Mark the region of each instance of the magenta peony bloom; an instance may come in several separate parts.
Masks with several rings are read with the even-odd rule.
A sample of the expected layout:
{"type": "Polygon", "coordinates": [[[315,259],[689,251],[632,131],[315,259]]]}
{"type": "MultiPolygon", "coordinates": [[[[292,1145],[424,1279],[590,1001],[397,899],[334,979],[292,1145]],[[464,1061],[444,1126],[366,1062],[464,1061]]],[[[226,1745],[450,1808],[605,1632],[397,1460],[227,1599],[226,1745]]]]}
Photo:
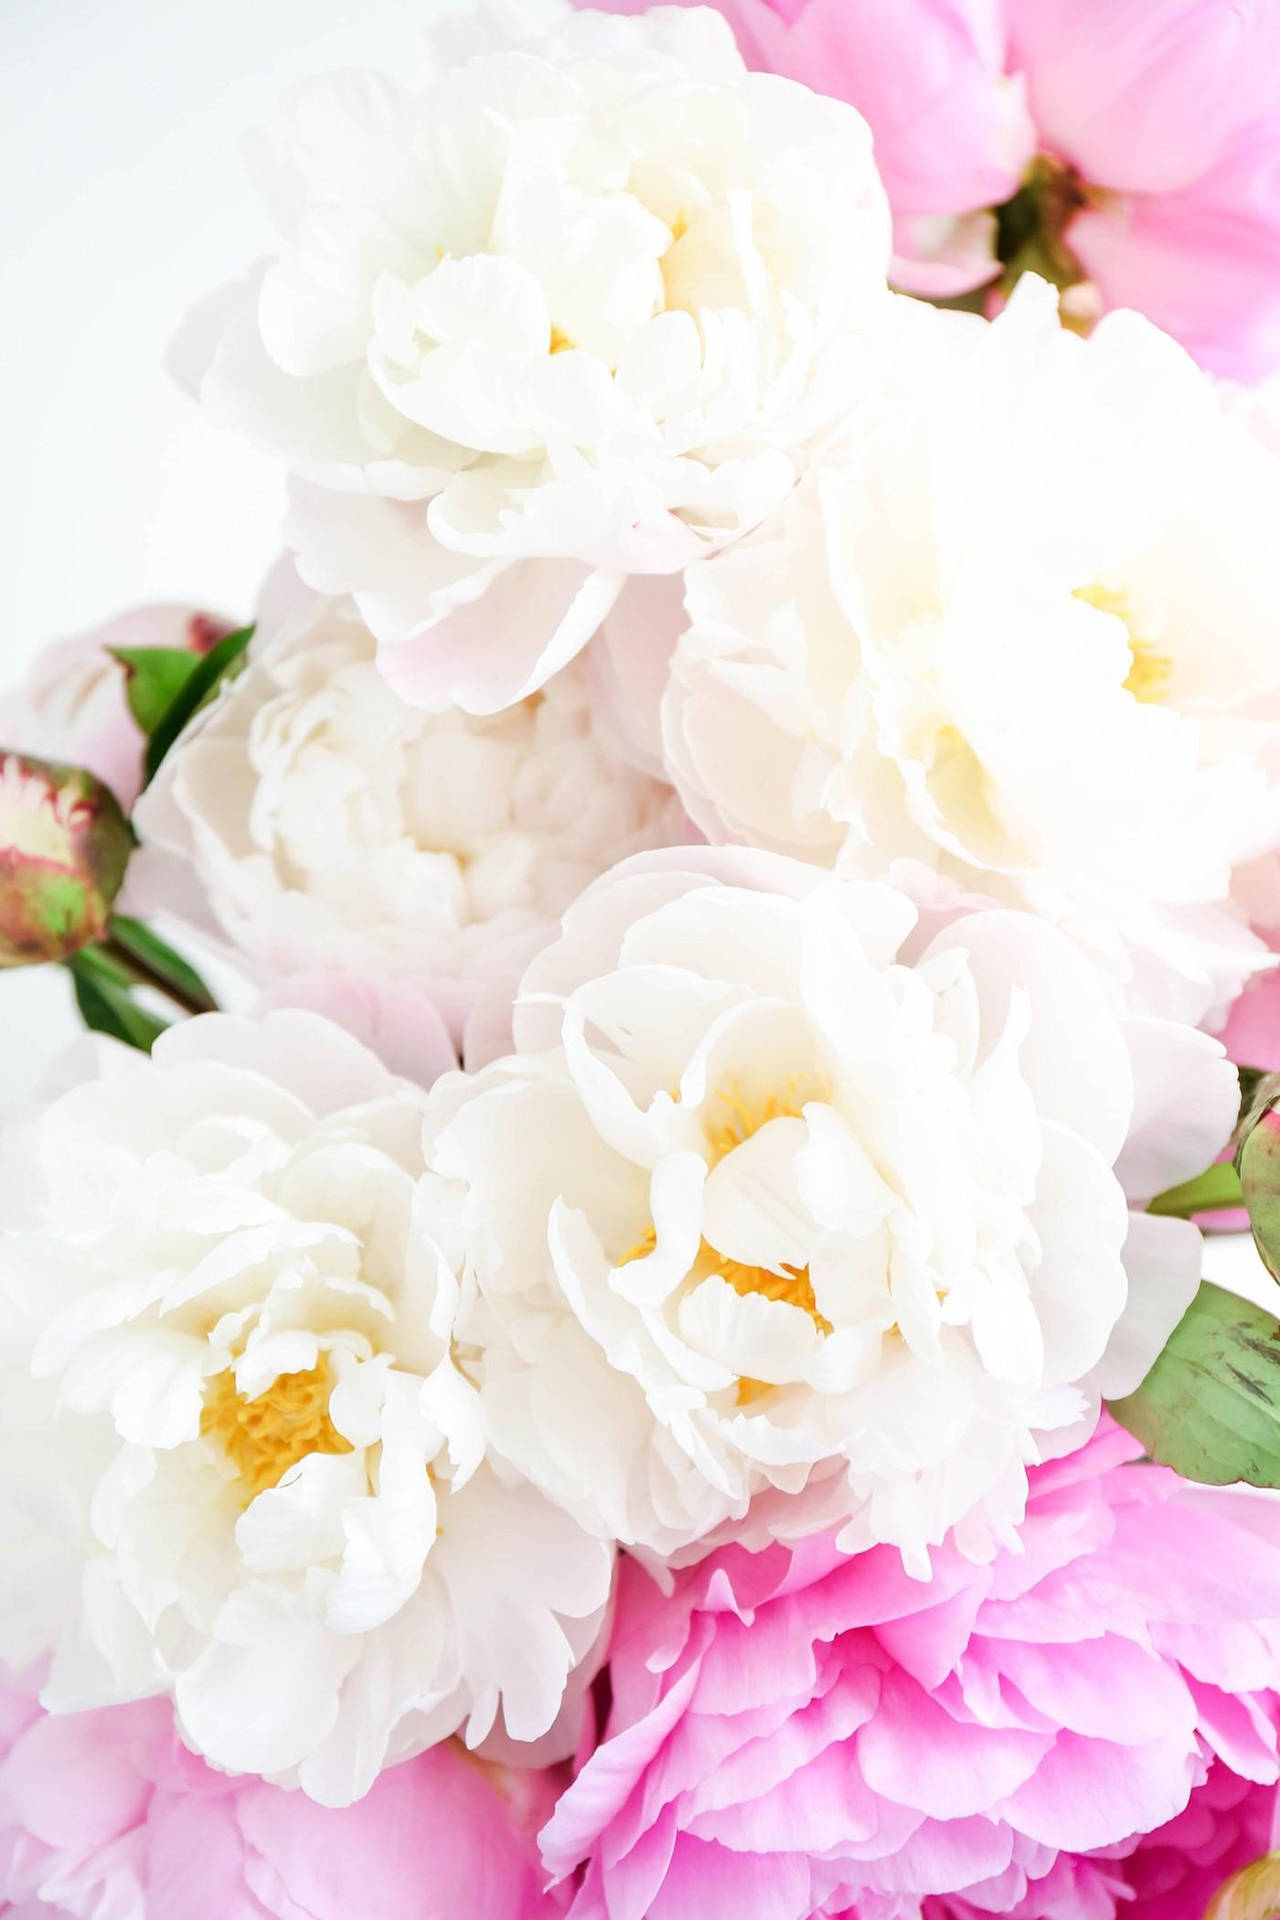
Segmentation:
{"type": "MultiPolygon", "coordinates": [[[[1274,82],[1280,63],[1280,9],[1266,0],[1226,6],[1215,0],[720,0],[749,61],[851,101],[870,123],[895,219],[897,279],[907,290],[940,297],[960,294],[996,277],[1000,260],[1035,266],[1061,280],[1088,279],[1103,305],[1143,310],[1215,372],[1254,381],[1280,365],[1280,104],[1274,82]]],[[[615,11],[640,11],[644,0],[602,0],[615,11]]]]}
{"type": "Polygon", "coordinates": [[[1276,1798],[1274,1791],[1241,1779],[1221,1762],[1215,1762],[1203,1787],[1194,1792],[1186,1811],[1145,1839],[1123,1865],[1123,1878],[1134,1903],[1121,1906],[1123,1920],[1203,1920],[1205,1909],[1225,1879],[1265,1854],[1272,1845],[1276,1798]]]}
{"type": "Polygon", "coordinates": [[[334,1920],[550,1920],[562,1911],[558,1898],[543,1894],[532,1835],[554,1801],[553,1775],[484,1765],[451,1741],[382,1774],[367,1798],[343,1810],[323,1809],[303,1794],[213,1772],[179,1743],[168,1704],[155,1700],[62,1716],[44,1714],[29,1686],[5,1677],[0,1687],[0,1914],[16,1920],[334,1920]]]}
{"type": "Polygon", "coordinates": [[[1108,1424],[1080,1452],[1035,1470],[1020,1553],[1003,1550],[985,1567],[942,1549],[929,1582],[914,1582],[888,1548],[842,1559],[828,1538],[750,1556],[734,1546],[679,1574],[668,1600],[634,1561],[624,1569],[612,1658],[613,1706],[606,1739],[563,1798],[543,1836],[544,1860],[560,1876],[585,1863],[571,1920],[701,1920],[709,1914],[768,1914],[771,1920],[968,1920],[995,1913],[1023,1920],[1180,1920],[1187,1899],[1231,1870],[1261,1828],[1277,1771],[1280,1663],[1280,1505],[1248,1494],[1192,1489],[1162,1469],[1137,1464],[1137,1444],[1108,1424]]]}

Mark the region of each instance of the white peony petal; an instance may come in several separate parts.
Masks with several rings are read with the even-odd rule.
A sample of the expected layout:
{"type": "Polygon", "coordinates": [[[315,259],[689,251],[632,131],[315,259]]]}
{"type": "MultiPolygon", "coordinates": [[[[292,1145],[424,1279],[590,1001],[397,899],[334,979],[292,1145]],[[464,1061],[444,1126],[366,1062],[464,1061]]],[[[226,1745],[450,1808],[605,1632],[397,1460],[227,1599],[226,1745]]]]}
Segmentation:
{"type": "MultiPolygon", "coordinates": [[[[611,1580],[612,1548],[514,1477],[495,1518],[522,1547],[532,1525],[555,1563],[489,1601],[502,1669],[462,1661],[466,1627],[449,1591],[486,1590],[504,1561],[484,1528],[451,1539],[439,1578],[440,1510],[489,1476],[496,1453],[481,1394],[463,1372],[458,1315],[475,1287],[463,1270],[466,1206],[457,1185],[424,1165],[424,1092],[396,1079],[339,1028],[314,1015],[279,1011],[253,1019],[201,1016],[123,1071],[85,1059],[94,1078],[55,1094],[14,1143],[0,1140],[1,1182],[25,1178],[29,1204],[4,1249],[6,1458],[0,1464],[6,1578],[0,1585],[0,1639],[26,1661],[50,1655],[50,1701],[65,1710],[171,1694],[185,1739],[218,1769],[263,1773],[340,1805],[369,1790],[381,1768],[463,1728],[506,1715],[519,1738],[573,1722],[570,1675],[591,1653],[611,1580]]],[[[638,1174],[616,1206],[633,1219],[646,1190],[638,1174]]],[[[600,1154],[578,1172],[598,1198],[600,1154]]]]}
{"type": "Polygon", "coordinates": [[[1126,1303],[1107,1343],[1106,1351],[1090,1380],[1103,1399],[1118,1399],[1134,1391],[1141,1383],[1194,1298],[1201,1282],[1203,1243],[1200,1232],[1192,1223],[1135,1212],[1130,1215],[1123,1256],[1127,1282],[1126,1303]]]}
{"type": "Polygon", "coordinates": [[[770,1120],[716,1165],[707,1177],[703,1201],[703,1231],[710,1244],[728,1259],[777,1271],[806,1266],[816,1226],[802,1199],[797,1161],[809,1138],[805,1123],[796,1117],[770,1120]]]}

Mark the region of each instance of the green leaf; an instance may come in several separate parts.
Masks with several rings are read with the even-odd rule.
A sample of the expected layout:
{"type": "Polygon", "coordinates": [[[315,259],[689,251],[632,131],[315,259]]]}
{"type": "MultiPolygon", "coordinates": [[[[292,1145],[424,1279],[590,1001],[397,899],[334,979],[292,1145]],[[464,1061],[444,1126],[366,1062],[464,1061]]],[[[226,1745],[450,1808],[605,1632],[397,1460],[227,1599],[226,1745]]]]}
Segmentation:
{"type": "Polygon", "coordinates": [[[1198,1214],[1238,1209],[1244,1205],[1239,1174],[1229,1161],[1215,1164],[1190,1181],[1168,1190],[1151,1201],[1147,1210],[1153,1214],[1188,1219],[1198,1214]]]}
{"type": "Polygon", "coordinates": [[[237,668],[255,630],[250,626],[229,634],[204,655],[197,658],[194,667],[150,733],[144,761],[144,784],[150,782],[169,751],[189,721],[213,694],[223,679],[237,668]]]}
{"type": "Polygon", "coordinates": [[[153,733],[199,663],[201,656],[190,649],[150,647],[107,649],[123,667],[126,674],[126,695],[131,712],[141,730],[148,736],[153,733]]]}
{"type": "Polygon", "coordinates": [[[82,1018],[90,1030],[104,1033],[147,1053],[167,1024],[137,1004],[132,995],[130,984],[111,960],[94,947],[85,947],[65,961],[72,976],[76,1002],[82,1018]]]}
{"type": "Polygon", "coordinates": [[[1150,1458],[1190,1480],[1213,1486],[1243,1481],[1258,1487],[1280,1487],[1280,1321],[1264,1310],[1205,1281],[1140,1388],[1109,1408],[1117,1421],[1142,1442],[1150,1458]]]}
{"type": "Polygon", "coordinates": [[[218,1003],[199,973],[143,923],[127,916],[115,915],[110,922],[109,935],[112,951],[117,961],[129,967],[134,980],[166,993],[189,1012],[215,1011],[218,1003]]]}

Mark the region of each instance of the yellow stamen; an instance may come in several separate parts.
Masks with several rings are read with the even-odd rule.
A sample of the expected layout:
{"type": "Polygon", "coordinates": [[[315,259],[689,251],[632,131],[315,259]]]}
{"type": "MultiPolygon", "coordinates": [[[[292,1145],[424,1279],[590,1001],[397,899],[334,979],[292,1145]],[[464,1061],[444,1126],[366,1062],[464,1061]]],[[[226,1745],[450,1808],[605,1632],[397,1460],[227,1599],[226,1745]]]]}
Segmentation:
{"type": "Polygon", "coordinates": [[[1173,672],[1173,661],[1137,631],[1131,606],[1125,594],[1097,584],[1076,590],[1076,597],[1098,610],[1118,618],[1126,628],[1131,658],[1131,669],[1124,683],[1125,690],[1141,703],[1157,703],[1165,699],[1173,672]]]}
{"type": "MultiPolygon", "coordinates": [[[[830,1334],[833,1324],[819,1311],[807,1266],[798,1268],[784,1264],[782,1273],[732,1260],[703,1239],[690,1277],[696,1281],[715,1276],[725,1280],[741,1298],[754,1294],[792,1306],[808,1314],[821,1334],[830,1334]]],[[[745,1098],[732,1081],[715,1092],[714,1100],[727,1111],[727,1117],[706,1123],[706,1136],[713,1167],[772,1120],[786,1117],[801,1117],[803,1102],[799,1093],[804,1075],[792,1076],[783,1095],[771,1094],[753,1102],[745,1098]]],[[[651,1223],[617,1263],[620,1267],[652,1254],[656,1245],[656,1231],[651,1223]]],[[[744,1377],[738,1384],[738,1404],[746,1404],[770,1390],[770,1383],[744,1377]]]]}
{"type": "Polygon", "coordinates": [[[313,1369],[280,1375],[264,1392],[249,1400],[240,1392],[230,1368],[215,1376],[207,1387],[201,1419],[201,1435],[218,1446],[233,1464],[243,1485],[245,1503],[277,1484],[288,1470],[311,1453],[337,1455],[354,1451],[351,1443],[335,1430],[328,1411],[333,1385],[329,1364],[323,1361],[313,1369]]]}
{"type": "Polygon", "coordinates": [[[734,1081],[716,1091],[714,1097],[728,1112],[727,1119],[707,1124],[706,1133],[714,1165],[744,1143],[772,1120],[786,1117],[797,1118],[801,1116],[804,1101],[796,1099],[804,1075],[792,1075],[783,1095],[771,1094],[752,1104],[738,1090],[734,1081]]]}
{"type": "Polygon", "coordinates": [[[553,326],[551,330],[549,351],[553,355],[573,349],[575,343],[559,327],[553,326]]]}

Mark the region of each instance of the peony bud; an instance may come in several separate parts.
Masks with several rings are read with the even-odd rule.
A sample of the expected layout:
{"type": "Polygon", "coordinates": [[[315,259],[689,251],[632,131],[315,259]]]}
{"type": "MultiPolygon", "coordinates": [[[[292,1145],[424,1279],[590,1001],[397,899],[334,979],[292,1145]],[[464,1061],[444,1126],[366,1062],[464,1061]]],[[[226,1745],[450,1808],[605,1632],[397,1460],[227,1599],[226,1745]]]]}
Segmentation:
{"type": "Polygon", "coordinates": [[[145,674],[148,659],[180,665],[183,655],[202,659],[232,628],[220,617],[187,607],[162,605],[134,608],[88,633],[55,642],[40,652],[24,682],[0,698],[0,737],[17,750],[84,767],[109,786],[126,810],[132,809],[143,782],[143,758],[146,740],[154,721],[138,698],[141,682],[155,677],[145,674]]]}
{"type": "Polygon", "coordinates": [[[122,882],[132,847],[130,828],[112,792],[87,771],[12,752],[0,753],[0,966],[17,966],[61,959],[106,934],[111,906],[122,882]]]}
{"type": "Polygon", "coordinates": [[[1205,1912],[1205,1920],[1280,1920],[1280,1853],[1272,1852],[1232,1876],[1217,1893],[1205,1912]]]}
{"type": "Polygon", "coordinates": [[[1259,1254],[1273,1278],[1280,1279],[1280,1074],[1269,1074],[1262,1078],[1239,1130],[1236,1159],[1244,1202],[1259,1254]]]}

